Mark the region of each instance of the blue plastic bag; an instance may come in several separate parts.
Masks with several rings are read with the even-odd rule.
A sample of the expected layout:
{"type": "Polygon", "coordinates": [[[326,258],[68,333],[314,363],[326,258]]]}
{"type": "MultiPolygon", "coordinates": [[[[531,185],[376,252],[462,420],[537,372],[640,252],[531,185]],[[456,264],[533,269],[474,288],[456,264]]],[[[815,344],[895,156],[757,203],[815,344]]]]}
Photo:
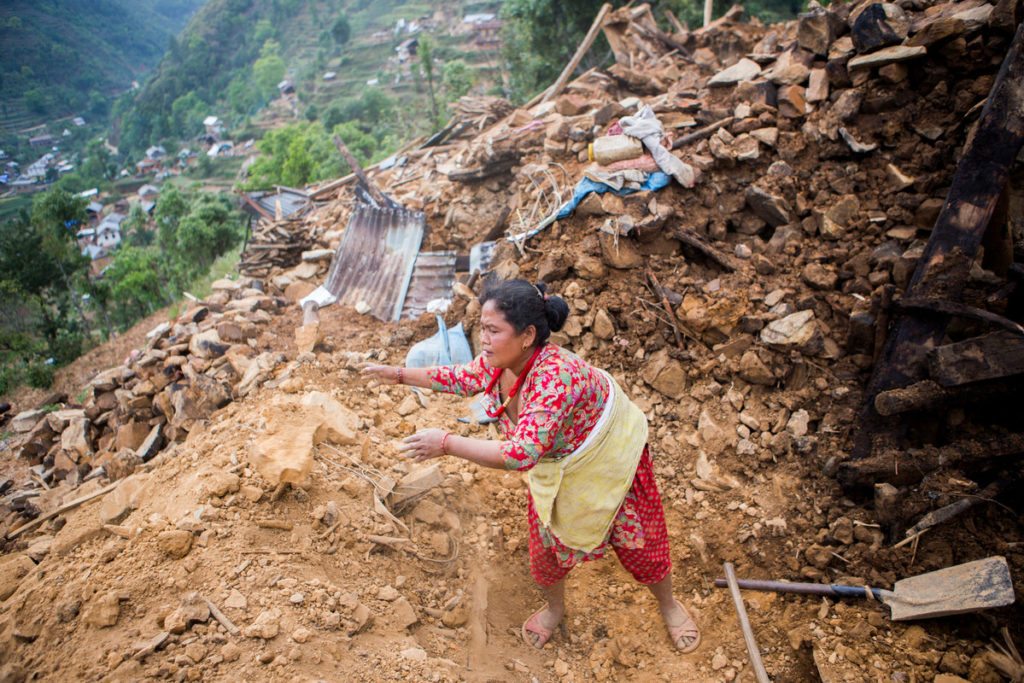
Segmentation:
{"type": "Polygon", "coordinates": [[[406,367],[415,368],[465,364],[473,360],[472,352],[461,323],[449,330],[439,314],[436,318],[439,330],[436,334],[429,338],[416,343],[407,354],[405,362],[406,367]]]}

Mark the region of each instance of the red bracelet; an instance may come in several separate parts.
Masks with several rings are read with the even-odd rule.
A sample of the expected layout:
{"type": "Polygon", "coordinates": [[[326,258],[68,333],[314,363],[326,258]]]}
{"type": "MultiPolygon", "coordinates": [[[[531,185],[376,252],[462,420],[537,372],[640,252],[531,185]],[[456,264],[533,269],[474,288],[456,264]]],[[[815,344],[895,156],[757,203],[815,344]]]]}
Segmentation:
{"type": "Polygon", "coordinates": [[[446,446],[447,439],[449,438],[450,434],[449,432],[445,432],[444,436],[442,437],[441,444],[441,449],[443,453],[447,455],[448,453],[446,446]]]}
{"type": "Polygon", "coordinates": [[[403,368],[398,366],[397,371],[397,384],[401,385],[402,383],[403,385],[403,368]]]}

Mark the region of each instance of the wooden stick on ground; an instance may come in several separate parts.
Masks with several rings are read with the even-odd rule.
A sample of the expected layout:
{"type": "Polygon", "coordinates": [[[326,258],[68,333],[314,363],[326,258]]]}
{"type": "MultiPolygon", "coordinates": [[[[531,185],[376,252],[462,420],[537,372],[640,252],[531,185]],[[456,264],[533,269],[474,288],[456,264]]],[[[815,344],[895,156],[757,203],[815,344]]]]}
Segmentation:
{"type": "Polygon", "coordinates": [[[605,19],[611,8],[611,3],[604,3],[588,32],[572,58],[563,70],[554,84],[545,94],[539,103],[544,103],[558,96],[563,90],[582,59],[589,50],[603,25],[605,19]]]}
{"type": "Polygon", "coordinates": [[[231,635],[236,636],[240,635],[240,631],[236,625],[212,602],[208,599],[203,598],[211,614],[231,635]]]}
{"type": "Polygon", "coordinates": [[[43,515],[11,532],[6,535],[6,540],[11,540],[26,532],[36,528],[45,522],[61,514],[77,507],[85,503],[108,493],[118,486],[121,481],[116,481],[103,488],[69,502],[48,513],[43,515]]]}
{"type": "Polygon", "coordinates": [[[763,664],[760,654],[749,620],[740,592],[732,563],[725,561],[724,566],[725,575],[738,616],[752,668],[758,683],[771,683],[763,664]]]}
{"type": "Polygon", "coordinates": [[[652,271],[648,269],[646,274],[657,296],[659,296],[662,306],[669,318],[677,345],[681,350],[685,347],[679,329],[678,322],[664,290],[660,285],[656,277],[652,271]]]}
{"type": "Polygon", "coordinates": [[[679,138],[672,143],[672,150],[678,149],[681,147],[709,136],[720,128],[729,125],[734,121],[734,117],[730,116],[703,127],[693,132],[679,138]]]}

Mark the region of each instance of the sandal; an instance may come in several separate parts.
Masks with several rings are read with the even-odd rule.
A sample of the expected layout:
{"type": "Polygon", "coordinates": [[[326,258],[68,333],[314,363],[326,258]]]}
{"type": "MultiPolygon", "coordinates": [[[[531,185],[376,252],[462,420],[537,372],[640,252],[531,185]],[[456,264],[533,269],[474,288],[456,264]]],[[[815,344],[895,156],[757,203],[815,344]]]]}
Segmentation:
{"type": "Polygon", "coordinates": [[[538,610],[534,613],[523,623],[521,631],[522,637],[526,644],[537,649],[542,649],[552,636],[554,631],[546,628],[540,623],[539,616],[547,607],[538,610]],[[529,633],[534,633],[537,637],[535,641],[529,637],[529,633]]]}
{"type": "Polygon", "coordinates": [[[681,609],[686,618],[683,623],[675,627],[668,627],[668,632],[673,644],[681,654],[687,654],[696,650],[701,642],[701,634],[698,626],[684,605],[677,600],[675,600],[676,605],[681,609]],[[680,643],[689,640],[693,641],[681,646],[680,643]]]}

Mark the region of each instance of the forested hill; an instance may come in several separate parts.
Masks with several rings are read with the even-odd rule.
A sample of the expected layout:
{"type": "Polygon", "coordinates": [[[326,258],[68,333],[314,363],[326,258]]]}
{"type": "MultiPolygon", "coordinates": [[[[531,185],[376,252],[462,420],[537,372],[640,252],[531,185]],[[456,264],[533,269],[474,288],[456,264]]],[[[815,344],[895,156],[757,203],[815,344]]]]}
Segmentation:
{"type": "Polygon", "coordinates": [[[22,123],[30,124],[50,116],[73,113],[89,114],[90,106],[100,114],[112,94],[127,89],[132,81],[157,64],[167,48],[169,39],[180,31],[194,12],[206,0],[76,0],[72,2],[53,0],[4,0],[0,5],[0,98],[4,127],[10,128],[22,123]]]}

